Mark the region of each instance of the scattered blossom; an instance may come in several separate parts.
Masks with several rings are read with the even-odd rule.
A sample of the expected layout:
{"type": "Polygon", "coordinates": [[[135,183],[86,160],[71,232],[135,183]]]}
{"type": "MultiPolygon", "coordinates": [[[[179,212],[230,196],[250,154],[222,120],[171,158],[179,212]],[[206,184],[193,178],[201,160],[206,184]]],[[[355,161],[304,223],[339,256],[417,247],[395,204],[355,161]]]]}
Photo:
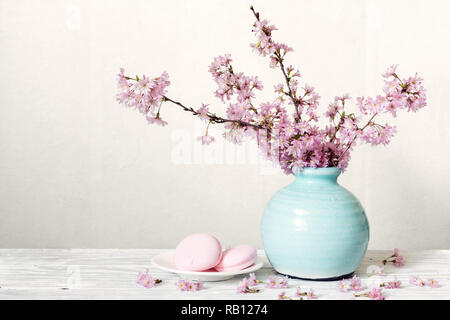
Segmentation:
{"type": "Polygon", "coordinates": [[[345,280],[344,279],[340,281],[337,284],[338,288],[340,292],[347,292],[348,288],[347,290],[347,284],[345,280]]]}
{"type": "Polygon", "coordinates": [[[378,288],[372,288],[368,293],[367,295],[370,299],[375,300],[385,300],[385,297],[383,296],[382,289],[378,288]]]}
{"type": "Polygon", "coordinates": [[[360,278],[356,275],[354,275],[352,279],[350,281],[350,286],[349,284],[350,289],[357,292],[362,290],[361,283],[361,282],[360,278]]]}
{"type": "Polygon", "coordinates": [[[404,260],[403,256],[400,255],[399,250],[400,249],[395,248],[394,251],[393,255],[387,258],[382,261],[382,264],[385,265],[388,263],[392,263],[396,266],[399,267],[404,265],[404,260]]]}
{"type": "Polygon", "coordinates": [[[250,273],[248,279],[248,285],[250,286],[254,286],[258,284],[260,284],[263,282],[261,281],[256,279],[255,273],[250,273]]]}
{"type": "Polygon", "coordinates": [[[439,287],[439,282],[437,280],[430,278],[431,279],[427,279],[426,284],[428,286],[432,288],[436,288],[439,287]]]}
{"type": "Polygon", "coordinates": [[[393,281],[385,282],[381,284],[380,283],[380,287],[384,287],[386,289],[395,289],[400,288],[401,284],[401,281],[396,278],[393,281]]]}
{"type": "Polygon", "coordinates": [[[428,279],[425,281],[420,278],[416,276],[411,276],[409,282],[410,284],[421,287],[427,286],[432,288],[436,288],[439,287],[439,282],[436,280],[432,278],[428,279]]]}
{"type": "Polygon", "coordinates": [[[239,283],[237,289],[237,293],[243,294],[248,293],[256,293],[260,291],[259,289],[252,287],[254,286],[258,283],[260,283],[260,281],[258,280],[256,280],[255,275],[252,273],[249,278],[244,277],[239,283]]]}
{"type": "Polygon", "coordinates": [[[361,279],[356,275],[355,275],[348,281],[344,279],[343,279],[337,283],[338,290],[341,292],[353,291],[357,292],[362,290],[361,279]]]}
{"type": "Polygon", "coordinates": [[[162,281],[158,279],[154,279],[149,273],[149,270],[147,269],[146,268],[145,272],[139,272],[138,275],[137,284],[138,284],[146,288],[151,288],[155,286],[157,284],[161,283],[162,281]]]}
{"type": "Polygon", "coordinates": [[[266,287],[269,288],[289,288],[288,279],[287,277],[280,277],[274,276],[269,278],[266,287]]]}
{"type": "Polygon", "coordinates": [[[426,284],[422,279],[416,276],[411,276],[409,282],[410,284],[421,287],[424,287],[426,284]]]}
{"type": "Polygon", "coordinates": [[[374,287],[367,292],[359,294],[354,294],[354,297],[366,297],[372,300],[385,300],[382,289],[378,287],[374,287]]]}
{"type": "Polygon", "coordinates": [[[315,295],[315,294],[313,289],[310,289],[307,294],[307,299],[310,300],[315,300],[319,298],[315,295]]]}
{"type": "Polygon", "coordinates": [[[203,283],[199,281],[194,281],[183,279],[179,279],[175,284],[176,287],[181,291],[198,291],[202,289],[203,289],[203,283]]]}
{"type": "Polygon", "coordinates": [[[318,299],[317,295],[315,294],[313,289],[311,289],[308,291],[302,291],[300,287],[298,287],[296,291],[296,296],[300,298],[302,301],[303,297],[305,297],[309,300],[314,300],[318,299]]]}
{"type": "Polygon", "coordinates": [[[278,300],[292,300],[292,298],[286,296],[286,294],[283,290],[283,292],[280,292],[278,295],[278,300]]]}

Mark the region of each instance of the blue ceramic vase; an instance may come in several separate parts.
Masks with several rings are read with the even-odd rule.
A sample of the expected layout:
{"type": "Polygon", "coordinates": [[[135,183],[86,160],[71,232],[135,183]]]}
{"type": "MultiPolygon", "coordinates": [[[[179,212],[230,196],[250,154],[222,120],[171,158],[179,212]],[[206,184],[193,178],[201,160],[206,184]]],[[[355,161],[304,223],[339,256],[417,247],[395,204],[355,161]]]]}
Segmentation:
{"type": "Polygon", "coordinates": [[[337,183],[337,179],[341,172],[337,167],[329,168],[305,168],[297,174],[294,182],[280,190],[270,199],[262,217],[261,232],[263,245],[268,259],[277,272],[292,277],[315,280],[334,280],[352,275],[365,255],[369,239],[369,225],[363,208],[357,198],[350,192],[337,183]]]}

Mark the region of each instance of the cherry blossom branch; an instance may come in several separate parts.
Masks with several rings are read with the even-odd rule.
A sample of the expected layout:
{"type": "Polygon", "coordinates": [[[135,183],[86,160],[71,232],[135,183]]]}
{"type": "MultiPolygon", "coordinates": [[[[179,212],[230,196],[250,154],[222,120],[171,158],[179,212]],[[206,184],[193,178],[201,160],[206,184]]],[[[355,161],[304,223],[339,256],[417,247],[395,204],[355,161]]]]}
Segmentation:
{"type": "Polygon", "coordinates": [[[338,125],[335,128],[335,130],[332,137],[331,136],[330,142],[333,142],[335,139],[339,130],[344,122],[344,117],[345,116],[341,115],[338,125]]]}
{"type": "MultiPolygon", "coordinates": [[[[211,123],[235,123],[243,127],[251,127],[255,129],[258,129],[269,130],[270,132],[270,128],[260,125],[247,122],[240,120],[234,120],[220,117],[208,112],[206,115],[211,123]]],[[[180,107],[185,111],[190,112],[194,115],[200,115],[201,113],[195,110],[191,107],[188,107],[182,104],[182,103],[171,99],[166,96],[163,96],[163,100],[167,101],[179,106],[180,107]]]]}
{"type": "Polygon", "coordinates": [[[208,129],[211,124],[224,124],[224,137],[234,143],[240,143],[245,138],[255,139],[259,148],[268,159],[278,164],[285,173],[292,174],[306,167],[314,168],[336,166],[343,171],[348,165],[351,150],[357,139],[374,146],[381,144],[387,145],[397,129],[387,124],[382,125],[374,122],[374,118],[378,115],[390,113],[394,118],[401,109],[415,112],[427,105],[426,91],[422,84],[423,79],[416,74],[408,78],[400,78],[396,72],[397,65],[393,65],[382,75],[385,79],[383,93],[374,97],[357,97],[357,104],[360,110],[353,113],[346,113],[344,109],[345,101],[351,97],[347,94],[334,99],[325,114],[332,124],[322,128],[318,126],[319,115],[317,111],[320,97],[313,87],[305,83],[300,94],[298,90],[298,80],[302,75],[290,65],[286,66],[285,55],[293,49],[284,44],[273,41],[272,32],[278,29],[251,7],[250,8],[255,18],[252,31],[255,35],[257,42],[249,44],[258,54],[270,58],[270,67],[280,69],[283,76],[284,81],[275,85],[276,100],[256,104],[254,100],[256,91],[264,88],[257,76],[248,76],[243,73],[233,70],[231,56],[227,54],[215,57],[209,67],[209,71],[217,85],[215,95],[225,103],[229,101],[225,116],[221,117],[210,111],[207,105],[203,104],[199,109],[195,109],[167,96],[166,89],[170,85],[169,76],[165,71],[157,78],[150,78],[146,76],[133,78],[125,76],[123,68],[118,75],[118,83],[119,91],[116,97],[119,103],[137,110],[144,115],[149,123],[164,126],[168,124],[161,117],[163,102],[169,102],[207,122],[205,135],[196,138],[206,145],[214,141],[214,137],[208,135],[208,129]],[[286,112],[285,103],[294,105],[295,113],[286,112]],[[363,125],[359,122],[362,117],[370,119],[363,125]]]}
{"type": "MultiPolygon", "coordinates": [[[[226,123],[233,123],[237,124],[242,127],[249,127],[253,128],[257,130],[262,129],[270,132],[271,128],[263,125],[250,123],[242,120],[236,119],[237,120],[231,119],[223,118],[209,112],[207,112],[203,115],[207,117],[210,123],[219,123],[217,124],[226,123]]],[[[166,101],[172,103],[181,107],[184,111],[191,112],[192,114],[197,116],[202,114],[198,111],[197,111],[191,107],[188,107],[181,103],[170,98],[165,95],[161,95],[161,101],[156,116],[158,119],[162,103],[166,101]]],[[[129,80],[138,82],[140,80],[138,77],[134,78],[125,75],[122,77],[126,80],[129,80]]],[[[233,72],[231,68],[231,74],[233,72]]]]}
{"type": "MultiPolygon", "coordinates": [[[[340,162],[339,161],[349,150],[354,142],[356,141],[357,137],[358,137],[356,131],[355,134],[353,138],[344,151],[339,157],[336,161],[336,164],[340,162]]],[[[372,122],[372,121],[375,117],[377,114],[376,112],[360,130],[360,132],[364,131],[364,129],[368,127],[372,122]]]]}
{"type": "MultiPolygon", "coordinates": [[[[281,70],[283,74],[288,90],[289,91],[285,94],[290,97],[293,103],[297,116],[297,120],[301,120],[301,116],[298,109],[298,104],[299,106],[300,102],[295,96],[295,94],[293,91],[291,87],[290,80],[286,71],[285,67],[283,63],[283,58],[280,52],[277,48],[273,54],[278,62],[281,70]]],[[[259,20],[260,22],[260,16],[258,12],[256,12],[253,6],[250,6],[250,9],[253,13],[258,22],[259,20]]],[[[271,36],[270,31],[268,31],[263,29],[263,30],[267,36],[271,36]]],[[[270,37],[269,42],[273,43],[272,39],[270,37]]]]}
{"type": "Polygon", "coordinates": [[[295,97],[290,84],[290,80],[288,76],[283,63],[283,59],[281,57],[280,53],[277,51],[274,53],[278,60],[280,67],[281,70],[284,76],[288,91],[287,95],[290,97],[294,105],[295,110],[297,115],[297,119],[301,121],[301,116],[299,113],[298,105],[300,104],[299,100],[295,97]]]}

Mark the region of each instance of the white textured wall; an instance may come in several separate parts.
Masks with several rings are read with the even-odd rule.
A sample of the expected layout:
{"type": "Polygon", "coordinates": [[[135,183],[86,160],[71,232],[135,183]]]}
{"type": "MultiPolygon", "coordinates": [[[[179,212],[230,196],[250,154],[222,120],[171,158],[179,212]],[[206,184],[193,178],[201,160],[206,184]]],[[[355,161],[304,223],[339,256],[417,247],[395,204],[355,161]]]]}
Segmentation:
{"type": "MultiPolygon", "coordinates": [[[[242,242],[260,245],[259,222],[265,203],[275,191],[294,179],[268,169],[255,160],[248,148],[235,148],[219,139],[214,158],[193,141],[202,127],[194,118],[170,105],[162,113],[170,125],[164,128],[149,126],[139,114],[118,105],[114,98],[116,87],[115,75],[121,66],[133,73],[146,73],[153,76],[166,69],[171,77],[170,96],[190,104],[209,103],[217,113],[225,109],[213,95],[214,84],[207,70],[213,56],[230,52],[235,59],[235,68],[261,77],[267,90],[260,100],[270,97],[273,85],[281,80],[279,72],[268,68],[268,62],[250,50],[252,17],[248,1],[58,1],[1,0],[0,9],[0,247],[172,247],[187,233],[204,231],[216,234],[226,245],[242,242]]],[[[389,64],[400,63],[400,74],[406,75],[417,71],[424,77],[429,97],[429,107],[416,114],[402,114],[395,120],[400,132],[389,147],[372,148],[364,146],[355,151],[350,166],[340,181],[360,199],[366,209],[371,226],[371,248],[450,248],[450,106],[449,101],[450,73],[450,2],[445,0],[311,1],[254,1],[255,8],[279,27],[274,36],[295,48],[288,61],[299,67],[308,83],[314,85],[321,95],[323,109],[334,95],[350,92],[352,96],[377,93],[382,87],[381,74],[389,64]]]]}

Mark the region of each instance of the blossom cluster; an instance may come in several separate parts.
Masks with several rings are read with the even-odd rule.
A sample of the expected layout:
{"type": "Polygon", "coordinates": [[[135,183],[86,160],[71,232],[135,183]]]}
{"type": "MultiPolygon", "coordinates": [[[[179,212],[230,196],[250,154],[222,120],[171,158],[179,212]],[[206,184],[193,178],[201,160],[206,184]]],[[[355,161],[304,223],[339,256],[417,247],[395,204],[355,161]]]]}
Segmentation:
{"type": "MultiPolygon", "coordinates": [[[[385,300],[383,289],[400,289],[402,282],[395,276],[393,280],[380,283],[372,287],[367,291],[360,293],[359,292],[363,290],[362,287],[361,280],[356,275],[348,282],[344,279],[338,282],[338,289],[342,292],[353,291],[358,292],[353,294],[354,297],[366,297],[372,300],[385,300]]],[[[420,287],[427,286],[431,288],[435,288],[439,287],[439,283],[436,279],[430,278],[425,281],[416,276],[411,276],[409,282],[411,284],[420,287]]],[[[400,267],[404,265],[404,258],[400,255],[400,251],[396,248],[391,256],[381,261],[384,266],[388,262],[392,262],[395,266],[400,267]]],[[[375,274],[381,277],[386,277],[383,266],[371,266],[370,270],[375,272],[375,274]],[[372,268],[372,267],[376,267],[376,269],[372,268]]]]}
{"type": "Polygon", "coordinates": [[[439,287],[439,282],[436,280],[432,278],[428,279],[425,281],[420,278],[416,276],[412,276],[411,275],[409,283],[419,287],[429,286],[427,287],[435,288],[439,287]]]}
{"type": "Polygon", "coordinates": [[[309,289],[306,293],[304,290],[303,292],[299,286],[296,291],[296,296],[300,298],[302,300],[306,295],[307,300],[314,300],[318,299],[318,298],[313,289],[309,289]]]}
{"type": "Polygon", "coordinates": [[[260,283],[262,283],[261,281],[256,279],[255,273],[251,273],[248,278],[244,277],[239,283],[237,289],[237,293],[242,293],[240,294],[247,293],[256,293],[260,291],[260,290],[254,287],[255,286],[260,283]]]}
{"type": "Polygon", "coordinates": [[[176,287],[181,291],[198,291],[202,289],[203,289],[203,283],[199,281],[194,281],[183,279],[179,279],[175,284],[176,287]]]}
{"type": "Polygon", "coordinates": [[[393,255],[387,258],[382,261],[382,264],[385,265],[388,263],[393,263],[395,266],[400,267],[404,265],[404,260],[403,256],[401,256],[398,249],[396,248],[395,247],[393,255]]]}
{"type": "Polygon", "coordinates": [[[166,94],[166,89],[170,84],[168,73],[164,71],[161,76],[151,79],[144,75],[140,78],[137,76],[132,78],[125,76],[123,67],[121,68],[118,77],[118,86],[120,90],[117,96],[118,102],[125,105],[125,106],[135,108],[145,116],[149,124],[156,124],[164,126],[168,123],[160,119],[160,109],[161,105],[164,100],[164,94],[166,94]]]}
{"type": "Polygon", "coordinates": [[[362,293],[358,293],[363,290],[361,280],[358,276],[354,275],[348,282],[344,279],[338,282],[338,288],[340,292],[344,292],[353,291],[354,293],[354,297],[367,297],[373,300],[384,300],[385,298],[383,294],[382,287],[386,287],[394,284],[386,283],[381,285],[377,287],[373,287],[369,290],[362,293]]]}
{"type": "MultiPolygon", "coordinates": [[[[261,290],[253,287],[259,284],[263,284],[264,282],[257,280],[254,273],[251,273],[248,278],[244,277],[239,283],[237,289],[237,293],[255,293],[261,290]]],[[[289,278],[285,277],[273,276],[268,278],[267,282],[266,282],[264,287],[274,289],[289,288],[288,279],[289,278]]]]}
{"type": "MultiPolygon", "coordinates": [[[[303,300],[305,296],[307,300],[314,300],[318,299],[317,295],[315,294],[313,289],[311,289],[308,291],[301,291],[300,287],[299,289],[298,287],[296,293],[295,291],[295,296],[301,300],[303,300]]],[[[294,300],[294,299],[286,295],[286,292],[283,291],[278,294],[278,300],[294,300]]]]}
{"type": "Polygon", "coordinates": [[[356,294],[353,296],[358,297],[367,297],[371,299],[372,300],[385,300],[382,289],[378,287],[373,287],[367,292],[360,294],[356,294]]]}
{"type": "MultiPolygon", "coordinates": [[[[248,278],[244,277],[239,283],[237,289],[237,293],[243,294],[250,293],[256,293],[260,292],[260,289],[256,287],[259,284],[264,284],[264,282],[256,279],[255,273],[251,273],[248,278]]],[[[265,284],[265,288],[276,289],[284,289],[289,288],[288,279],[287,277],[272,276],[271,278],[270,276],[265,284]]],[[[305,297],[309,300],[314,300],[318,298],[313,289],[311,289],[308,291],[302,291],[299,286],[294,294],[301,300],[305,297]]],[[[283,300],[294,300],[287,296],[285,291],[283,291],[278,294],[278,299],[283,300]]]]}
{"type": "Polygon", "coordinates": [[[271,25],[269,21],[265,19],[260,21],[259,14],[253,10],[253,6],[251,9],[257,19],[254,23],[252,32],[254,32],[258,42],[249,45],[259,54],[265,57],[269,55],[270,61],[270,67],[275,68],[281,63],[280,58],[284,57],[286,53],[293,51],[294,50],[285,44],[275,42],[272,38],[272,33],[274,30],[278,30],[275,25],[271,25]]]}
{"type": "Polygon", "coordinates": [[[149,270],[147,269],[146,268],[145,272],[139,272],[138,275],[137,284],[138,284],[146,288],[152,288],[157,284],[161,283],[162,281],[158,279],[154,279],[149,273],[149,270]]]}
{"type": "Polygon", "coordinates": [[[402,282],[395,277],[396,278],[392,281],[385,282],[381,284],[380,283],[380,287],[383,287],[387,289],[396,289],[400,288],[402,282]]]}
{"type": "Polygon", "coordinates": [[[206,104],[193,108],[167,97],[166,89],[169,84],[167,72],[163,72],[160,77],[151,79],[145,75],[140,78],[126,76],[122,68],[118,76],[119,92],[117,96],[119,103],[135,108],[145,115],[149,123],[164,126],[168,123],[161,118],[161,107],[164,102],[172,103],[206,122],[206,133],[197,139],[206,146],[216,140],[208,132],[209,126],[215,124],[224,124],[224,138],[239,145],[244,139],[250,139],[256,142],[263,156],[277,164],[287,174],[295,173],[306,167],[338,167],[345,171],[350,159],[350,153],[359,142],[373,145],[388,145],[397,131],[395,126],[380,121],[387,116],[396,117],[399,112],[404,110],[415,112],[427,105],[426,91],[422,83],[423,79],[418,75],[402,78],[397,74],[397,65],[390,66],[383,75],[384,85],[381,93],[375,96],[367,96],[357,97],[353,110],[349,109],[350,95],[346,94],[335,97],[324,114],[329,123],[324,127],[319,127],[319,114],[318,110],[320,97],[313,86],[306,83],[300,84],[302,76],[299,70],[286,63],[286,55],[294,50],[288,45],[275,41],[272,34],[278,29],[251,7],[255,20],[252,30],[257,40],[250,45],[258,54],[270,59],[270,67],[281,70],[282,82],[275,86],[273,100],[256,103],[256,92],[264,88],[257,76],[249,76],[237,71],[233,68],[231,55],[226,54],[215,58],[208,69],[217,85],[215,94],[222,102],[227,104],[226,115],[222,117],[212,112],[206,104]]]}
{"type": "Polygon", "coordinates": [[[268,288],[289,288],[288,279],[287,277],[279,277],[275,276],[269,278],[267,283],[266,286],[268,288]]]}
{"type": "Polygon", "coordinates": [[[339,291],[343,292],[352,291],[358,292],[362,290],[361,282],[360,278],[356,275],[355,274],[349,282],[343,279],[337,283],[339,291]]]}

